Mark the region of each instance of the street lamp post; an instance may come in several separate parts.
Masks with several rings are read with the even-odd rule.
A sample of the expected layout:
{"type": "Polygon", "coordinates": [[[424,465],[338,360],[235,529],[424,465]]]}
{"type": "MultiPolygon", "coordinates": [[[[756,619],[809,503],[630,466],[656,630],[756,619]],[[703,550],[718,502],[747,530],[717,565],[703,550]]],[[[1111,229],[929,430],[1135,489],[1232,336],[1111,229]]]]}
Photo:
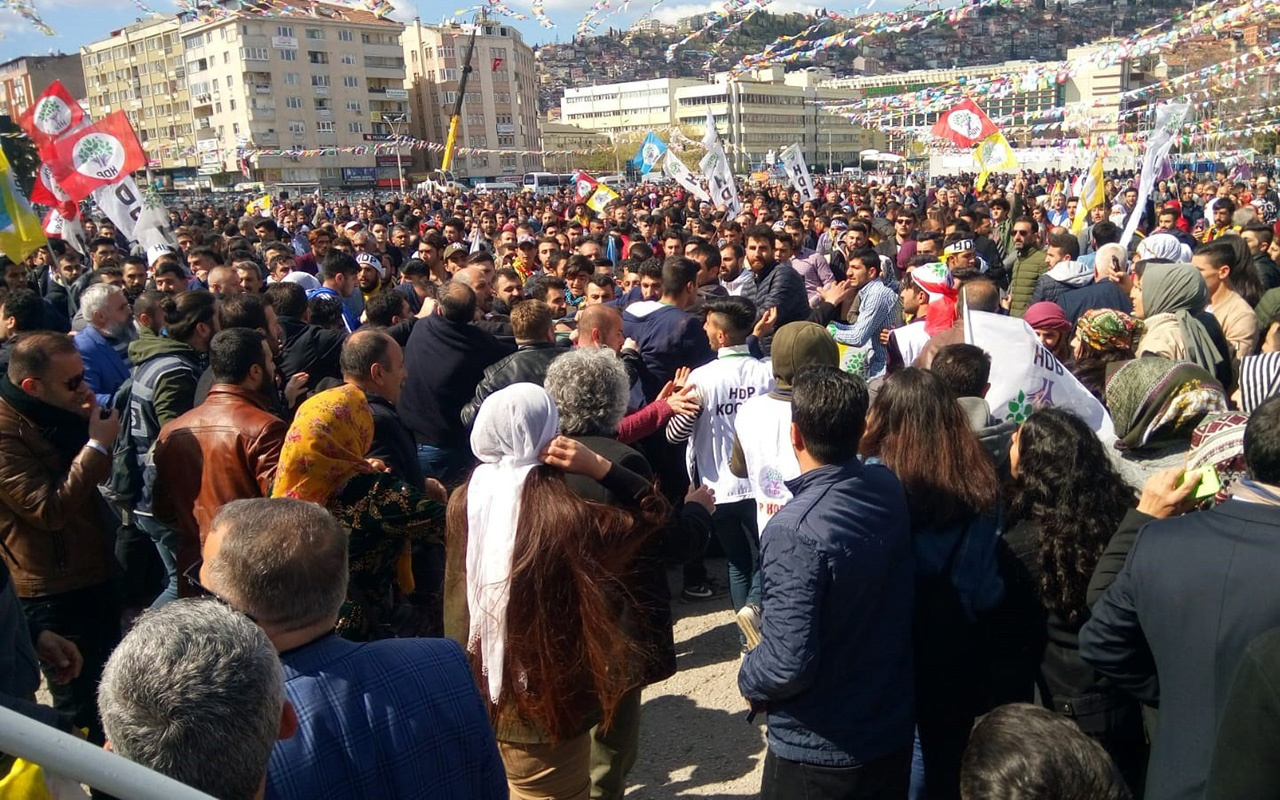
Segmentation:
{"type": "Polygon", "coordinates": [[[396,140],[395,150],[396,148],[398,181],[400,194],[404,196],[405,190],[405,185],[401,153],[400,128],[396,126],[407,124],[408,120],[408,113],[403,113],[397,115],[389,116],[383,115],[383,121],[388,123],[391,127],[393,136],[396,140]]]}

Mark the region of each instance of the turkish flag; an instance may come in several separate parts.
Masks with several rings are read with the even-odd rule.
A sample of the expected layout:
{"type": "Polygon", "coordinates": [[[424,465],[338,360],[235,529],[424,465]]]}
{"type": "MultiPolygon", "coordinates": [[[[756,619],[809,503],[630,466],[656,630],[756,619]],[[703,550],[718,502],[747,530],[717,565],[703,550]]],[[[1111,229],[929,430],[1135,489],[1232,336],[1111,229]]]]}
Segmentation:
{"type": "Polygon", "coordinates": [[[83,110],[79,103],[73,98],[60,81],[54,81],[18,119],[18,123],[38,148],[80,126],[84,120],[83,110]]]}
{"type": "Polygon", "coordinates": [[[73,200],[78,201],[100,187],[116,183],[146,164],[146,158],[125,112],[117,110],[100,121],[62,136],[51,145],[53,157],[45,160],[62,190],[73,200]]]}
{"type": "Polygon", "coordinates": [[[581,203],[586,203],[595,191],[598,185],[597,181],[586,173],[580,171],[575,174],[574,179],[575,201],[581,203]]]}
{"type": "Polygon", "coordinates": [[[492,60],[491,71],[495,72],[499,70],[505,60],[501,57],[494,57],[492,60]]]}
{"type": "Polygon", "coordinates": [[[932,135],[950,140],[961,148],[971,148],[998,130],[996,126],[971,98],[965,98],[962,102],[941,116],[931,130],[932,135]]]}

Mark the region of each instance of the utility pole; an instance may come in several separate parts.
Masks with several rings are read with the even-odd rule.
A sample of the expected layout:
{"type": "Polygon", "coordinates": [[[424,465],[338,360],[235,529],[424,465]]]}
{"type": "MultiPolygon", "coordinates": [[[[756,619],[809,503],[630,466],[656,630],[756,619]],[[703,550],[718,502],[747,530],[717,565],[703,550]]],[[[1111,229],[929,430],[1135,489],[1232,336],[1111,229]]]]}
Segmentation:
{"type": "Polygon", "coordinates": [[[401,133],[402,129],[396,126],[405,125],[408,121],[408,112],[392,116],[383,115],[383,121],[391,126],[392,132],[395,142],[399,188],[400,194],[404,196],[405,190],[405,185],[402,161],[401,133]]]}

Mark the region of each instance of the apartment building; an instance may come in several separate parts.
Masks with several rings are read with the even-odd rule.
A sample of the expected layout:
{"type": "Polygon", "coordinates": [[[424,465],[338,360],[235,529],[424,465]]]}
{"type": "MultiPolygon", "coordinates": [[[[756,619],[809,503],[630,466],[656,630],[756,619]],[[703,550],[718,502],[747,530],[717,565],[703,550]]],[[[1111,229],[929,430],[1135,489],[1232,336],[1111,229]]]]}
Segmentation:
{"type": "MultiPolygon", "coordinates": [[[[256,181],[285,190],[307,191],[317,188],[396,188],[400,184],[395,149],[373,150],[378,143],[408,133],[408,107],[401,36],[404,25],[363,10],[317,2],[271,0],[272,15],[231,12],[221,19],[185,22],[181,31],[201,175],[217,186],[256,181]]],[[[408,164],[409,148],[403,148],[402,163],[408,164]]]]}
{"type": "Polygon", "coordinates": [[[84,77],[80,55],[57,54],[49,56],[22,56],[0,64],[0,115],[6,115],[15,119],[25,111],[55,80],[60,81],[74,99],[84,98],[84,77]]]}
{"type": "MultiPolygon", "coordinates": [[[[450,167],[459,180],[474,182],[509,179],[543,168],[542,155],[518,151],[539,151],[541,138],[537,108],[537,79],[534,53],[515,28],[483,17],[474,24],[423,25],[418,19],[404,28],[404,48],[413,113],[413,135],[429,142],[444,143],[460,88],[460,80],[471,35],[475,30],[474,51],[463,101],[456,145],[498,152],[456,155],[450,167]]],[[[440,167],[439,153],[416,153],[419,169],[440,167]]]]}
{"type": "Polygon", "coordinates": [[[162,188],[180,188],[196,185],[198,163],[178,18],[155,15],[111,32],[108,38],[83,46],[80,53],[86,110],[95,120],[117,110],[126,110],[148,159],[146,173],[148,181],[162,188]]]}
{"type": "Polygon", "coordinates": [[[698,141],[705,133],[708,109],[715,118],[717,129],[736,170],[745,171],[759,166],[788,145],[798,142],[811,168],[834,168],[857,163],[860,150],[883,147],[885,139],[879,132],[856,126],[822,108],[822,102],[851,99],[850,93],[822,85],[831,75],[821,68],[787,73],[779,65],[754,69],[730,81],[726,73],[718,75],[709,83],[692,79],[661,79],[565,89],[561,111],[562,122],[596,132],[632,136],[651,129],[663,133],[676,126],[688,137],[698,141]]]}

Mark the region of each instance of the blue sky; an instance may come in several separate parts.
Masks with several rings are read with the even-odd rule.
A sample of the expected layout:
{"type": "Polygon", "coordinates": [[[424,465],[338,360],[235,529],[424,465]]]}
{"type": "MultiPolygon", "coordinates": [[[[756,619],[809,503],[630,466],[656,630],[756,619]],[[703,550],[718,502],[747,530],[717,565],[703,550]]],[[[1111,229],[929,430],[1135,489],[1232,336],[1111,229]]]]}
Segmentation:
{"type": "MultiPolygon", "coordinates": [[[[0,62],[24,55],[40,55],[56,52],[75,53],[81,45],[105,37],[110,31],[145,15],[131,0],[30,0],[48,25],[57,32],[53,37],[39,33],[23,18],[6,8],[0,12],[0,62]]],[[[591,5],[591,0],[545,0],[547,16],[557,25],[552,29],[543,29],[531,20],[513,23],[531,44],[571,40],[578,23],[591,5]]],[[[397,7],[396,17],[405,21],[419,15],[424,22],[439,22],[442,16],[475,4],[478,0],[391,0],[397,7]]],[[[657,9],[657,16],[666,22],[712,9],[720,3],[667,0],[657,9]]],[[[627,26],[652,6],[652,0],[633,0],[626,13],[615,13],[603,22],[601,28],[627,26]]],[[[769,7],[780,12],[801,11],[812,12],[818,5],[796,0],[774,0],[769,7]]],[[[163,13],[176,12],[176,8],[167,0],[141,0],[144,4],[163,13]]],[[[505,0],[514,11],[530,14],[530,0],[505,0]]],[[[902,3],[882,3],[876,5],[892,7],[902,3]]],[[[623,0],[612,0],[614,6],[619,9],[623,0]]]]}

